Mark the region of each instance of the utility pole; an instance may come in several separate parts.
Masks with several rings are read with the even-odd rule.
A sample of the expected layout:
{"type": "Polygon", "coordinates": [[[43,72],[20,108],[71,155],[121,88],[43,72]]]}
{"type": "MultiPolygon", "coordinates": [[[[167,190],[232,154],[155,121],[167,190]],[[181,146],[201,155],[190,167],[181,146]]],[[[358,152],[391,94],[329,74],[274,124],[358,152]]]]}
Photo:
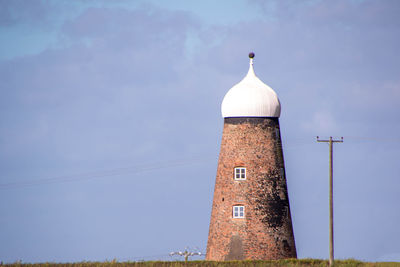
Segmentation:
{"type": "Polygon", "coordinates": [[[331,136],[328,140],[320,140],[318,135],[317,137],[317,142],[325,142],[329,143],[329,208],[330,212],[329,223],[329,243],[330,241],[329,248],[330,252],[329,256],[329,266],[333,266],[334,256],[334,242],[333,223],[333,154],[332,156],[333,150],[333,143],[337,142],[342,143],[343,141],[343,137],[341,137],[341,140],[333,140],[331,136]]]}

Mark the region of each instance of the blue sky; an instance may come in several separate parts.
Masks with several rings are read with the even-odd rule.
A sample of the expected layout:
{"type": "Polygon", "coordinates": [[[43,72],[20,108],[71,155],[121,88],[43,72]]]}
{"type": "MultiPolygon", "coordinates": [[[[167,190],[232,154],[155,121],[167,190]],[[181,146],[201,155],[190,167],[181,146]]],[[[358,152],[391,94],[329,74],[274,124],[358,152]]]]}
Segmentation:
{"type": "Polygon", "coordinates": [[[255,51],[255,70],[259,78],[276,90],[282,104],[281,126],[289,193],[298,257],[328,258],[328,146],[315,141],[315,137],[344,137],[344,143],[334,146],[335,233],[336,257],[375,261],[400,260],[399,171],[400,133],[400,35],[399,2],[394,0],[336,1],[176,1],[53,1],[1,0],[0,6],[0,260],[7,262],[21,260],[25,262],[103,260],[107,259],[130,260],[170,259],[168,253],[188,246],[205,251],[218,155],[223,123],[219,107],[225,93],[247,73],[249,51],[255,51]]]}

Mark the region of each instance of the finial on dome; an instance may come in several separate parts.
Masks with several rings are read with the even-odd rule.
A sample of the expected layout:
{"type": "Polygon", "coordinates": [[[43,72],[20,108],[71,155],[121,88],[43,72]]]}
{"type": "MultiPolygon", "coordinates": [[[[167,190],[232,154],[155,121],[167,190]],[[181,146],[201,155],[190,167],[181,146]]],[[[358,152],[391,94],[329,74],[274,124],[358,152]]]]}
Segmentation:
{"type": "Polygon", "coordinates": [[[250,67],[248,72],[248,76],[249,74],[255,76],[254,70],[253,67],[253,58],[255,57],[255,53],[254,52],[250,52],[248,56],[249,56],[250,60],[250,67]]]}

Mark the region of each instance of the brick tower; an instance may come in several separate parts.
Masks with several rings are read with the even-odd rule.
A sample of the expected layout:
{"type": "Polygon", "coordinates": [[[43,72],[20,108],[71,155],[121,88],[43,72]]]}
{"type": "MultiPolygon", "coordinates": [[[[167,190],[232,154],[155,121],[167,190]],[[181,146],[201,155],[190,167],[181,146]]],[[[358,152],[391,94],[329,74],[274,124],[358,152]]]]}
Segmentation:
{"type": "Polygon", "coordinates": [[[231,260],[252,259],[263,260],[289,258],[297,258],[289,205],[279,123],[280,109],[280,102],[275,92],[255,75],[253,68],[253,61],[254,53],[250,53],[250,67],[248,73],[244,79],[228,91],[224,98],[221,108],[224,119],[224,125],[216,179],[206,256],[206,260],[231,260]]]}

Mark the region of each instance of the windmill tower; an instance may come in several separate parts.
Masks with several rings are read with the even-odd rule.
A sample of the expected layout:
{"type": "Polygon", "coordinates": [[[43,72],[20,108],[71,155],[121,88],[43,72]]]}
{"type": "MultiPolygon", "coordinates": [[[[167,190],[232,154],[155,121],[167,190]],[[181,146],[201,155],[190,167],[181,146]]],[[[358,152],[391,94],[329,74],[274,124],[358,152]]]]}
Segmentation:
{"type": "Polygon", "coordinates": [[[289,258],[297,258],[289,205],[280,132],[279,119],[281,109],[279,100],[276,93],[259,79],[254,73],[253,64],[254,53],[250,53],[250,68],[245,78],[229,90],[223,100],[221,108],[224,123],[222,139],[217,172],[212,210],[206,256],[206,260],[231,260],[252,259],[263,260],[289,258]]]}

